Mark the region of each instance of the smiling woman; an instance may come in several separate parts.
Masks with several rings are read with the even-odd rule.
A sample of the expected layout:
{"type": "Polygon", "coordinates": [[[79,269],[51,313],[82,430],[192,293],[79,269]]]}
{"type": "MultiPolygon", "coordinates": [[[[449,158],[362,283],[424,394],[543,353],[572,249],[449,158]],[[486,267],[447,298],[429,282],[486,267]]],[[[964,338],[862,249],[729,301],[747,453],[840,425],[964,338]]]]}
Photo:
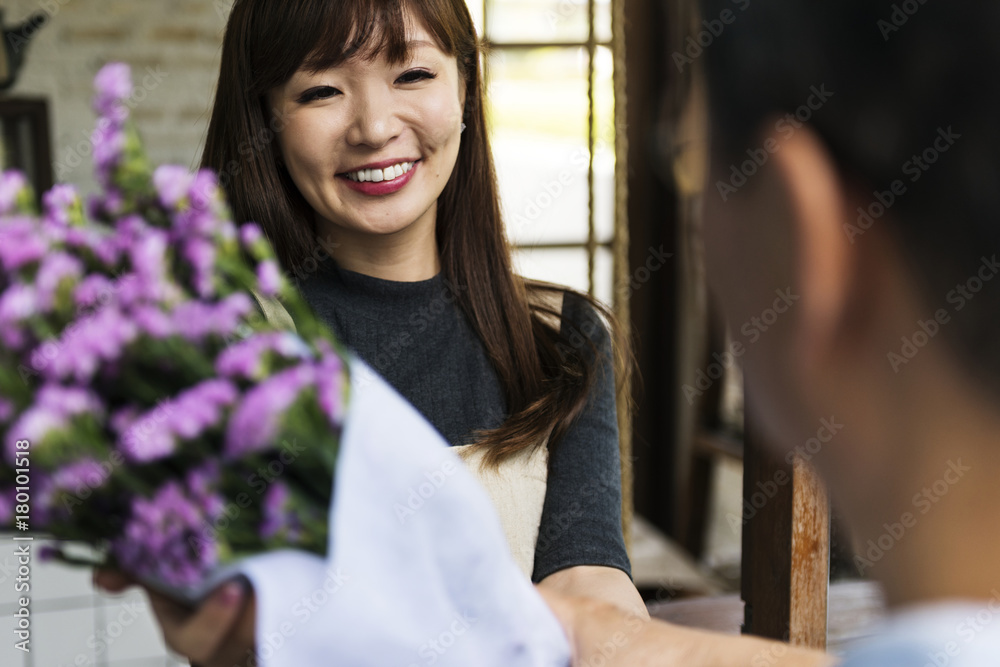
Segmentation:
{"type": "MultiPolygon", "coordinates": [[[[513,273],[485,120],[480,44],[464,0],[390,1],[352,0],[236,0],[225,33],[220,76],[202,164],[219,172],[237,219],[257,221],[273,243],[283,267],[290,272],[314,256],[319,245],[332,257],[300,284],[304,297],[335,332],[421,412],[478,476],[494,502],[514,556],[524,573],[542,587],[601,598],[646,614],[632,581],[621,528],[621,482],[616,405],[629,370],[612,315],[590,297],[562,287],[527,280],[513,273]]],[[[164,632],[183,653],[191,618],[169,620],[164,632]]],[[[267,303],[263,311],[273,314],[280,304],[267,303]]]]}

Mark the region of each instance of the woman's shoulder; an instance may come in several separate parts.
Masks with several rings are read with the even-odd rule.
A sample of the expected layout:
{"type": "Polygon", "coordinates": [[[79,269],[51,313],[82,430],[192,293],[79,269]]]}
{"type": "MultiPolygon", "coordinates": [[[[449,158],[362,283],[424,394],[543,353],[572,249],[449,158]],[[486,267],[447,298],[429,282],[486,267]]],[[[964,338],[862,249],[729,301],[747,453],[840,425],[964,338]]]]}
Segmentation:
{"type": "Polygon", "coordinates": [[[589,296],[569,287],[556,284],[533,281],[527,281],[528,300],[534,311],[551,325],[559,329],[564,335],[583,334],[599,345],[609,337],[608,327],[602,312],[603,308],[597,305],[589,296]]]}

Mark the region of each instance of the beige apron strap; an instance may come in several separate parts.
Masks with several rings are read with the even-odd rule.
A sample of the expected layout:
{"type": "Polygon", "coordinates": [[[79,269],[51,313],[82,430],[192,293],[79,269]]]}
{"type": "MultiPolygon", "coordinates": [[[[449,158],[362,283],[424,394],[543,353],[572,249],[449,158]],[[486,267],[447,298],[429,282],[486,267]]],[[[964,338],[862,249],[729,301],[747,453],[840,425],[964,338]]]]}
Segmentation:
{"type": "Polygon", "coordinates": [[[277,298],[263,296],[257,291],[251,288],[250,293],[257,304],[263,316],[267,322],[280,329],[292,331],[296,331],[296,326],[291,316],[287,310],[277,298]]]}
{"type": "MultiPolygon", "coordinates": [[[[516,562],[527,577],[532,575],[542,513],[547,487],[548,463],[548,449],[546,440],[535,447],[528,448],[503,461],[497,469],[491,469],[482,465],[485,450],[471,445],[452,447],[488,493],[498,514],[509,545],[516,562]]],[[[560,324],[564,291],[529,291],[529,299],[535,303],[546,303],[560,316],[542,314],[542,317],[558,328],[560,324]]]]}
{"type": "Polygon", "coordinates": [[[498,514],[512,554],[519,567],[529,579],[532,575],[536,545],[547,486],[548,454],[547,445],[526,449],[505,460],[495,469],[481,465],[486,449],[472,445],[452,447],[488,493],[498,514]]]}

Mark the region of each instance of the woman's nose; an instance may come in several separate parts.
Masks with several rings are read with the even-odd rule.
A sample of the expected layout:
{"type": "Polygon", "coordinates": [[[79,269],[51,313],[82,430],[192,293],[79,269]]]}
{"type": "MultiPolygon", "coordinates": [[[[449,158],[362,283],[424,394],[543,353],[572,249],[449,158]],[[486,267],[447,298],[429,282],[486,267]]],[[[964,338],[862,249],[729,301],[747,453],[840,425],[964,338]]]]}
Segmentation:
{"type": "Polygon", "coordinates": [[[374,148],[380,148],[390,142],[400,131],[399,120],[392,103],[390,96],[376,93],[370,93],[356,97],[351,123],[347,135],[347,140],[351,145],[366,146],[374,148]]]}

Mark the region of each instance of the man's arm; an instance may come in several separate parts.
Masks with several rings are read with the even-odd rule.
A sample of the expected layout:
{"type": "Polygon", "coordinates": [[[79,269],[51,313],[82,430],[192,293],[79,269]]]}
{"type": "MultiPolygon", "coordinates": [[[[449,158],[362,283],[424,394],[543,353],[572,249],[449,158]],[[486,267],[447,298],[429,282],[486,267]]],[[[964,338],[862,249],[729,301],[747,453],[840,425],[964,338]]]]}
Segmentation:
{"type": "Polygon", "coordinates": [[[630,614],[604,602],[564,596],[549,589],[539,587],[540,592],[561,622],[572,647],[574,666],[601,664],[607,667],[790,667],[828,667],[837,661],[823,652],[793,647],[783,643],[752,637],[736,637],[692,629],[656,621],[649,621],[636,614],[630,614]]]}

